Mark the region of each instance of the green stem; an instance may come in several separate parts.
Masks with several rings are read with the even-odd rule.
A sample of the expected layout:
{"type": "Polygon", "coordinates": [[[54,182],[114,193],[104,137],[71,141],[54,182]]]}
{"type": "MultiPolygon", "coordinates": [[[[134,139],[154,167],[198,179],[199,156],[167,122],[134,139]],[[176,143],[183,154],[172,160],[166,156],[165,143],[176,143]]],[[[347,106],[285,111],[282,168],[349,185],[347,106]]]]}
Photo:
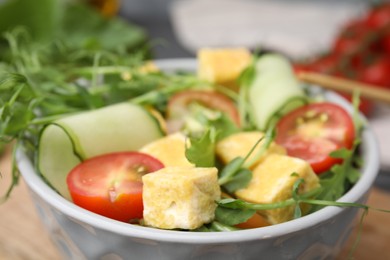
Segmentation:
{"type": "Polygon", "coordinates": [[[223,224],[219,222],[215,221],[213,221],[210,225],[210,229],[214,231],[223,231],[221,232],[228,231],[235,231],[240,229],[238,228],[237,228],[223,224]]]}

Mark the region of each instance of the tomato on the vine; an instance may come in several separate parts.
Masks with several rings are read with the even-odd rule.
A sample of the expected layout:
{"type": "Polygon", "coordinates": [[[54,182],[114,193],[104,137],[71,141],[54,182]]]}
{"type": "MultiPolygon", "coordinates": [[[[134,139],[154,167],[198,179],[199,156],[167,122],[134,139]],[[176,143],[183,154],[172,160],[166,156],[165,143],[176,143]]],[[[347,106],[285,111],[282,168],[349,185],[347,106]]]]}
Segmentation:
{"type": "Polygon", "coordinates": [[[371,63],[366,65],[359,71],[358,72],[358,79],[363,82],[383,87],[390,87],[390,59],[386,57],[378,57],[371,63]]]}
{"type": "Polygon", "coordinates": [[[331,74],[338,70],[337,69],[338,64],[340,57],[338,54],[334,53],[330,53],[319,57],[307,65],[308,70],[317,72],[331,74]]]}
{"type": "Polygon", "coordinates": [[[159,170],[165,166],[159,160],[149,155],[138,152],[118,152],[97,156],[84,161],[71,170],[67,177],[67,184],[73,201],[76,205],[98,214],[120,221],[128,222],[134,219],[141,219],[143,215],[142,188],[142,175],[159,170]]]}
{"type": "Polygon", "coordinates": [[[335,104],[327,102],[321,103],[314,103],[297,108],[281,118],[277,125],[277,131],[276,142],[286,148],[288,155],[300,158],[309,162],[314,171],[319,174],[329,169],[335,164],[340,162],[340,159],[331,157],[330,153],[343,147],[347,148],[351,148],[354,140],[355,135],[354,124],[349,114],[341,107],[335,104]]]}
{"type": "Polygon", "coordinates": [[[382,38],[381,37],[380,44],[382,49],[385,55],[389,56],[390,58],[390,33],[385,34],[382,38]]]}
{"type": "Polygon", "coordinates": [[[365,19],[366,24],[372,29],[376,29],[375,30],[383,28],[390,25],[390,3],[382,3],[369,11],[365,19]]]}
{"type": "MultiPolygon", "coordinates": [[[[361,47],[362,49],[364,42],[371,39],[368,39],[370,33],[370,29],[364,21],[360,20],[353,20],[348,23],[341,31],[339,35],[335,39],[332,50],[336,53],[340,55],[351,54],[355,54],[361,51],[361,47]]],[[[367,48],[371,48],[374,46],[366,46],[367,48]]]]}

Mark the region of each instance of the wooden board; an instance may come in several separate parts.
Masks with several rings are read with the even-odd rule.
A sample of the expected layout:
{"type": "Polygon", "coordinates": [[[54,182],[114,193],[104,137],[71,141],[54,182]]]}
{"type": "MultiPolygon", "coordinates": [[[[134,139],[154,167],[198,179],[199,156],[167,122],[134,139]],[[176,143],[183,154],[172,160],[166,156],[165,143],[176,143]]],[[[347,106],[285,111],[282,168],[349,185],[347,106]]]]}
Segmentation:
{"type": "MultiPolygon", "coordinates": [[[[10,259],[14,260],[25,259],[49,259],[53,260],[60,259],[60,255],[54,246],[39,220],[33,204],[29,196],[25,183],[22,181],[13,192],[11,198],[4,203],[0,205],[0,259],[10,259]]],[[[375,258],[382,259],[390,259],[390,250],[387,249],[390,245],[390,214],[383,213],[374,211],[370,211],[364,222],[361,239],[359,245],[354,253],[354,259],[371,259],[375,258]]],[[[369,198],[368,204],[374,207],[381,208],[390,208],[390,193],[374,187],[369,198]]],[[[10,180],[10,156],[8,152],[0,160],[0,170],[3,176],[0,180],[0,192],[3,194],[10,180]]],[[[346,257],[350,251],[352,245],[356,238],[356,234],[353,234],[350,239],[346,247],[338,259],[347,259],[346,257]]]]}

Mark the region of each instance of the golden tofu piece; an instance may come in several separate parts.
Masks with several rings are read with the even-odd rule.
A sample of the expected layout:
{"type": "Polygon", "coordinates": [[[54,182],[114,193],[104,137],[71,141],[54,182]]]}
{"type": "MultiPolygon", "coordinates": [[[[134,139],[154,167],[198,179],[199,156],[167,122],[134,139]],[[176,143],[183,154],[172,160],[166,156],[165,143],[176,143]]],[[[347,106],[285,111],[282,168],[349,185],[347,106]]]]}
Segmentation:
{"type": "MultiPolygon", "coordinates": [[[[266,203],[273,203],[286,200],[292,197],[293,185],[298,178],[303,178],[304,182],[300,187],[299,193],[304,193],[319,187],[319,179],[306,161],[296,158],[278,154],[269,154],[264,159],[264,160],[253,169],[253,175],[249,184],[246,188],[236,191],[235,195],[239,198],[250,202],[263,204],[266,203]],[[295,173],[299,176],[292,176],[292,173],[295,173]]],[[[258,211],[259,213],[265,216],[270,223],[275,224],[284,222],[293,219],[294,210],[294,206],[291,206],[273,210],[258,211]]]]}
{"type": "Polygon", "coordinates": [[[189,162],[185,155],[185,150],[186,144],[189,144],[189,141],[184,134],[177,132],[179,133],[172,134],[164,137],[146,145],[139,150],[139,151],[150,155],[158,159],[163,163],[165,167],[173,166],[194,167],[195,165],[189,162]]]}
{"type": "Polygon", "coordinates": [[[243,70],[248,67],[252,60],[252,56],[249,50],[244,48],[205,48],[199,50],[197,55],[198,63],[198,74],[199,78],[209,81],[213,83],[224,85],[231,87],[237,87],[236,82],[237,79],[243,70]]]}
{"type": "Polygon", "coordinates": [[[216,168],[175,167],[168,167],[160,170],[143,176],[143,197],[144,211],[143,213],[145,225],[163,229],[187,229],[192,230],[200,227],[204,224],[211,222],[214,218],[216,206],[215,201],[220,199],[221,193],[218,183],[218,176],[216,168]]]}
{"type": "MultiPolygon", "coordinates": [[[[250,132],[242,132],[231,135],[218,142],[216,146],[216,153],[223,163],[226,164],[233,160],[235,158],[240,156],[244,158],[250,151],[257,141],[264,136],[264,133],[257,131],[252,131],[250,132]]],[[[253,165],[254,166],[260,162],[269,154],[273,153],[282,154],[286,154],[286,150],[281,146],[273,142],[272,142],[268,149],[253,165]]],[[[256,154],[264,143],[264,138],[257,146],[255,150],[248,159],[247,161],[251,161],[256,154]]]]}

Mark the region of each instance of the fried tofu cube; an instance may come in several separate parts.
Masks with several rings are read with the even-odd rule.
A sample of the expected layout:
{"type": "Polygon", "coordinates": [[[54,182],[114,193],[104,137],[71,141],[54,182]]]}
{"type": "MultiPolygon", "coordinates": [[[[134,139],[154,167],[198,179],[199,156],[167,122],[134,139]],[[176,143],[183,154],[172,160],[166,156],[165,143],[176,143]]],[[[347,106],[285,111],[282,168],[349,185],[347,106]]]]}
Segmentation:
{"type": "MultiPolygon", "coordinates": [[[[239,157],[243,158],[249,153],[252,148],[260,138],[264,137],[264,133],[257,131],[252,131],[250,132],[242,132],[231,135],[223,139],[217,143],[216,148],[216,153],[223,163],[226,164],[233,160],[234,158],[239,157]]],[[[286,154],[286,150],[281,146],[273,142],[272,142],[268,149],[253,165],[255,165],[262,161],[268,154],[276,153],[277,154],[286,154]]],[[[264,143],[264,140],[262,140],[248,159],[250,162],[256,154],[264,143]]]]}
{"type": "Polygon", "coordinates": [[[159,139],[148,144],[141,148],[139,151],[150,155],[156,158],[162,162],[165,167],[175,166],[192,167],[196,166],[187,160],[185,154],[185,149],[186,145],[189,145],[189,141],[184,134],[177,132],[179,133],[172,134],[159,139]]]}
{"type": "Polygon", "coordinates": [[[162,229],[186,229],[190,230],[198,228],[214,219],[216,205],[215,201],[220,199],[221,193],[218,183],[217,169],[213,167],[209,168],[183,167],[167,167],[157,171],[143,176],[143,199],[144,209],[143,213],[145,225],[162,229]]]}
{"type": "MultiPolygon", "coordinates": [[[[292,197],[293,185],[298,178],[303,178],[304,182],[300,187],[299,193],[304,193],[319,187],[319,179],[310,166],[306,161],[296,158],[278,154],[269,154],[264,159],[264,160],[253,169],[253,175],[249,185],[245,188],[236,191],[235,195],[239,198],[250,202],[263,204],[283,201],[292,197]]],[[[292,206],[271,210],[258,211],[259,213],[265,216],[270,223],[275,224],[284,222],[293,219],[294,207],[292,206]]]]}
{"type": "Polygon", "coordinates": [[[197,55],[198,61],[198,74],[199,78],[209,81],[213,83],[224,85],[231,87],[236,87],[236,81],[239,76],[244,69],[250,65],[252,58],[251,54],[249,50],[244,48],[205,48],[199,50],[197,55]]]}

